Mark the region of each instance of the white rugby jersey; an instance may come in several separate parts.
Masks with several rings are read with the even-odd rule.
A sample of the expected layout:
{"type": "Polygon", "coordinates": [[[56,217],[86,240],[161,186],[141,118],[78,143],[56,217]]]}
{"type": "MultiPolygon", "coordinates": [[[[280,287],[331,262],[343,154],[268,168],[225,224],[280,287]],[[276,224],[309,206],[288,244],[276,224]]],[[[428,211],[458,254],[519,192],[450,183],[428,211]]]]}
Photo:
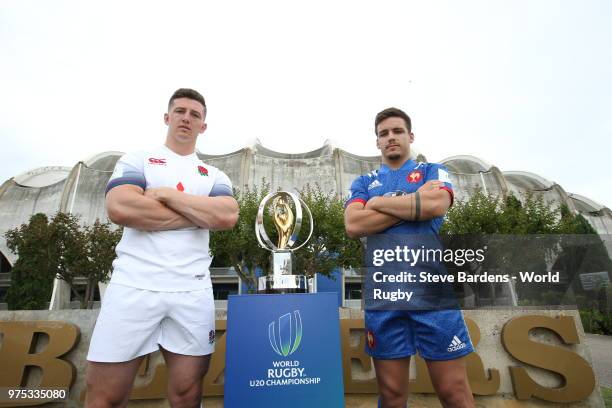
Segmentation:
{"type": "MultiPolygon", "coordinates": [[[[153,291],[187,291],[198,290],[212,287],[209,269],[212,259],[209,253],[209,230],[194,227],[176,230],[162,231],[145,231],[125,227],[120,241],[116,248],[117,257],[113,264],[113,273],[110,282],[153,291]]],[[[106,191],[123,184],[133,184],[144,188],[171,187],[192,195],[205,196],[232,196],[232,186],[228,176],[218,169],[202,162],[195,153],[185,156],[178,155],[164,145],[154,150],[146,152],[128,153],[120,158],[108,183],[106,191]]]]}

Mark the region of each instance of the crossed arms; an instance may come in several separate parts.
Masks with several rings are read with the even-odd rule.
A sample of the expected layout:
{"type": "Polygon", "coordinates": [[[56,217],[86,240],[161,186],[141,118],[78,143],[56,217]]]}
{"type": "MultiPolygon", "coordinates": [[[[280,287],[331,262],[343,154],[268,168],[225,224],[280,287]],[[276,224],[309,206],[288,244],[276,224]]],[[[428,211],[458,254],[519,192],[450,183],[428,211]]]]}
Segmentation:
{"type": "Polygon", "coordinates": [[[443,216],[451,205],[451,197],[449,192],[441,189],[443,182],[435,180],[426,183],[414,193],[402,196],[388,197],[372,197],[365,205],[360,202],[354,202],[348,205],[345,211],[345,227],[347,234],[350,238],[357,238],[378,233],[402,221],[421,221],[443,216]]]}
{"type": "Polygon", "coordinates": [[[126,184],[112,188],[106,195],[106,209],[111,221],[117,224],[141,230],[154,231],[171,230],[192,227],[197,227],[212,230],[232,229],[238,218],[238,205],[234,197],[226,196],[209,197],[192,195],[169,188],[155,188],[144,190],[140,187],[135,185],[126,184]]]}
{"type": "MultiPolygon", "coordinates": [[[[235,199],[229,196],[208,197],[192,195],[169,188],[155,188],[144,191],[140,186],[126,184],[118,186],[109,191],[106,197],[106,207],[110,220],[117,224],[141,230],[157,231],[196,227],[213,230],[232,229],[238,218],[238,205],[235,199]]],[[[374,197],[365,204],[355,202],[348,205],[345,211],[345,226],[348,237],[355,238],[375,234],[403,221],[427,220],[444,215],[451,204],[451,197],[448,192],[440,188],[443,183],[439,181],[430,181],[421,186],[416,193],[393,197],[374,197]],[[418,192],[419,200],[415,199],[418,192]]]]}

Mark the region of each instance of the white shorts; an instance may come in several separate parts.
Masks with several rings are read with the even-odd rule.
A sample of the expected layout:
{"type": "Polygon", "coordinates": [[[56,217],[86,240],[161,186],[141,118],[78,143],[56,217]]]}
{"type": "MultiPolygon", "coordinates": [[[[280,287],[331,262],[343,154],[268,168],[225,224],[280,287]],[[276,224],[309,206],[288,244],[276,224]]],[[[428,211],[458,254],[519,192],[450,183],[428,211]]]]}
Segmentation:
{"type": "Polygon", "coordinates": [[[184,355],[198,356],[211,354],[214,350],[215,332],[215,312],[212,288],[186,292],[157,292],[111,283],[106,290],[101,309],[91,339],[87,360],[95,362],[124,362],[158,350],[158,345],[171,352],[184,355]]]}

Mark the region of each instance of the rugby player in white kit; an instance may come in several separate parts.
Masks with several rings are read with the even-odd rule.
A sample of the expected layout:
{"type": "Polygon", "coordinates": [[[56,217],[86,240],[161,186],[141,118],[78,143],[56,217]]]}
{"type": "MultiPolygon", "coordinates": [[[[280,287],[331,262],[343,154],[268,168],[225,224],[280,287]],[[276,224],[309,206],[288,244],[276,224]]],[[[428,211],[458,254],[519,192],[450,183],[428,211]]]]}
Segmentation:
{"type": "Polygon", "coordinates": [[[92,337],[88,354],[87,387],[87,407],[126,407],[136,373],[144,357],[161,348],[168,370],[168,399],[172,407],[199,407],[202,396],[202,380],[208,368],[211,354],[214,350],[215,328],[214,302],[210,275],[209,230],[232,229],[238,218],[238,205],[232,194],[231,182],[223,172],[202,162],[195,153],[196,138],[205,131],[206,104],[202,95],[192,89],[178,89],[170,99],[164,121],[168,128],[165,144],[147,151],[125,154],[117,163],[106,189],[106,207],[109,217],[114,223],[124,226],[123,236],[116,249],[117,258],[113,264],[113,272],[92,337]]]}

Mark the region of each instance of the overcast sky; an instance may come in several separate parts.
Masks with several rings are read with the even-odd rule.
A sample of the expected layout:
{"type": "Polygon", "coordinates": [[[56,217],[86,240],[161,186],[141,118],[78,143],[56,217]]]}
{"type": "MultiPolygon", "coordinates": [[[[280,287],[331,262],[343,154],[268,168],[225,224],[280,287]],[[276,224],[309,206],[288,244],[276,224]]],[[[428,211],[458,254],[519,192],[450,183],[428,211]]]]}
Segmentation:
{"type": "Polygon", "coordinates": [[[560,184],[567,192],[581,194],[612,208],[609,166],[612,141],[612,1],[567,1],[275,1],[155,2],[113,1],[86,2],[3,0],[0,4],[0,135],[2,139],[0,182],[39,166],[70,166],[101,151],[132,151],[162,144],[166,134],[163,117],[168,98],[177,87],[191,87],[203,92],[208,104],[208,130],[199,138],[198,150],[218,155],[238,150],[259,139],[266,148],[294,154],[320,148],[328,138],[336,146],[358,155],[376,155],[373,119],[376,112],[391,105],[405,109],[413,119],[414,147],[432,162],[460,154],[474,155],[505,171],[528,170],[560,184]]]}

